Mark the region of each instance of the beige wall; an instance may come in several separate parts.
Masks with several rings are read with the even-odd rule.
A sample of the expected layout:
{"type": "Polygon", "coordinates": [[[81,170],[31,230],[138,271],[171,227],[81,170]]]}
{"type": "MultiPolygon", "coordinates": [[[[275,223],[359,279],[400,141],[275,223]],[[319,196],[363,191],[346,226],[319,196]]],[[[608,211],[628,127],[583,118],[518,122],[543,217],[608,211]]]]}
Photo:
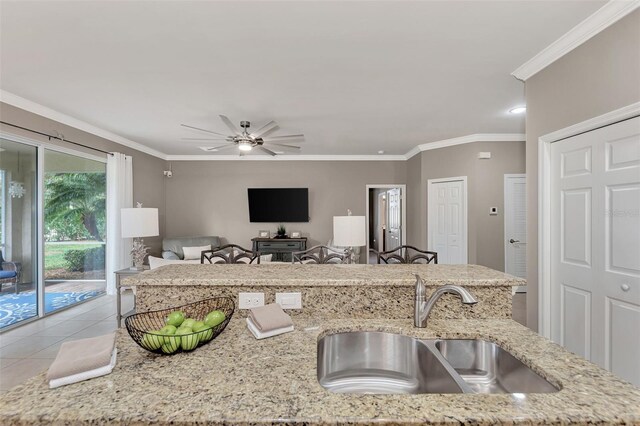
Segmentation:
{"type": "Polygon", "coordinates": [[[433,179],[463,176],[467,176],[468,192],[468,262],[485,266],[499,270],[504,270],[504,174],[525,173],[525,142],[480,142],[425,151],[409,160],[408,172],[414,177],[420,174],[420,185],[412,184],[411,189],[412,198],[411,205],[416,213],[410,221],[412,239],[408,239],[416,246],[423,247],[427,245],[428,237],[427,204],[427,181],[433,179]],[[482,151],[490,151],[493,158],[486,160],[477,159],[477,154],[482,151]],[[498,207],[498,216],[489,216],[489,207],[498,207]],[[418,172],[415,158],[420,158],[420,171],[418,172]]]}
{"type": "Polygon", "coordinates": [[[526,164],[528,181],[528,235],[527,262],[528,276],[527,299],[527,325],[537,331],[538,317],[538,246],[538,186],[538,137],[631,104],[640,101],[640,10],[629,15],[555,62],[526,81],[525,87],[527,110],[526,164]]]}
{"type": "MultiPolygon", "coordinates": [[[[106,151],[112,151],[124,153],[133,157],[133,168],[134,180],[133,184],[134,200],[141,202],[147,207],[158,207],[160,218],[160,234],[164,235],[165,202],[163,172],[167,163],[161,159],[97,136],[90,134],[7,104],[0,103],[0,120],[48,134],[62,133],[67,139],[106,151]]],[[[8,126],[0,125],[0,129],[7,133],[19,135],[36,141],[47,142],[47,138],[28,132],[8,126]]],[[[145,243],[151,247],[151,252],[159,254],[161,250],[161,237],[145,238],[145,243]]],[[[103,155],[98,152],[81,148],[73,145],[56,142],[52,142],[58,145],[96,155],[103,155]]]]}
{"type": "Polygon", "coordinates": [[[347,214],[347,209],[351,209],[354,215],[364,215],[366,207],[366,184],[404,184],[406,180],[406,162],[401,161],[228,161],[193,161],[189,162],[172,162],[173,177],[166,180],[167,209],[166,214],[166,236],[218,235],[228,242],[250,248],[251,238],[256,237],[260,229],[275,232],[278,223],[250,223],[247,196],[247,187],[309,187],[310,222],[306,223],[285,223],[288,232],[298,230],[309,239],[308,245],[325,244],[332,238],[332,216],[347,214]]]}

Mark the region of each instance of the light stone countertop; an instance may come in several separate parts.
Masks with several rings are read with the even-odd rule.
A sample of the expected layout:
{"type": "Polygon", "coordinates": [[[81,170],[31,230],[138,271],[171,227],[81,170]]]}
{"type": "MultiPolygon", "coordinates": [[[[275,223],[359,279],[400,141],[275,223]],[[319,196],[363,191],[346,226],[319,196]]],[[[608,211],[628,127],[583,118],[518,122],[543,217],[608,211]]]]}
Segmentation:
{"type": "Polygon", "coordinates": [[[276,284],[280,286],[384,286],[415,286],[414,274],[418,274],[430,285],[454,284],[468,286],[525,286],[526,280],[479,265],[431,265],[409,264],[387,265],[341,264],[313,265],[305,264],[269,263],[257,265],[227,264],[221,265],[177,264],[165,266],[123,279],[123,285],[150,286],[271,286],[276,284]]]}
{"type": "Polygon", "coordinates": [[[570,353],[511,320],[488,319],[474,320],[430,320],[428,329],[416,329],[409,320],[294,320],[296,331],[261,341],[253,339],[241,318],[234,318],[218,338],[193,352],[167,356],[153,355],[138,347],[122,329],[118,335],[118,364],[111,375],[49,391],[42,374],[4,394],[0,402],[0,425],[70,424],[244,424],[351,424],[355,425],[424,423],[435,424],[640,424],[640,390],[592,364],[570,353]],[[316,348],[319,337],[329,333],[349,330],[389,331],[423,338],[484,338],[498,343],[562,389],[557,393],[521,395],[493,394],[354,395],[330,393],[318,384],[316,376],[316,348]]]}

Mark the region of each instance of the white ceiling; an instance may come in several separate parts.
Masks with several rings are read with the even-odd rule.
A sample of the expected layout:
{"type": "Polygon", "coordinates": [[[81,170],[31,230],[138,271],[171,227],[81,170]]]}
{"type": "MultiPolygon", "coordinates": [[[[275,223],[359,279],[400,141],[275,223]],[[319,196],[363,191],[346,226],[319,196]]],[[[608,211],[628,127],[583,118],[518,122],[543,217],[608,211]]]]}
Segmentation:
{"type": "Polygon", "coordinates": [[[227,114],[233,121],[250,120],[256,127],[273,118],[281,125],[277,134],[305,133],[302,154],[375,154],[382,149],[387,154],[404,154],[418,144],[478,133],[524,133],[524,117],[507,114],[510,108],[524,103],[524,85],[509,74],[603,5],[605,1],[585,1],[299,2],[70,2],[0,2],[0,89],[7,91],[168,154],[208,154],[180,138],[203,135],[180,127],[184,123],[227,133],[217,114],[227,114]]]}

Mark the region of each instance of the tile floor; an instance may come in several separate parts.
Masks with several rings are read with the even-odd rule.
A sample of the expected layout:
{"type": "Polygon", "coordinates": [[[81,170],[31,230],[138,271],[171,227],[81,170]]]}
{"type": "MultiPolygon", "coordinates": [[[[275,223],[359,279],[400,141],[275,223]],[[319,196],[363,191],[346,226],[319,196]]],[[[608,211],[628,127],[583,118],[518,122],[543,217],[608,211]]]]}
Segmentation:
{"type": "MultiPolygon", "coordinates": [[[[0,395],[8,390],[47,369],[54,359],[60,346],[66,341],[106,334],[117,328],[116,315],[116,296],[102,296],[77,306],[6,332],[0,334],[0,395]]],[[[131,293],[124,293],[122,301],[122,312],[128,312],[133,306],[133,297],[131,293]]]]}

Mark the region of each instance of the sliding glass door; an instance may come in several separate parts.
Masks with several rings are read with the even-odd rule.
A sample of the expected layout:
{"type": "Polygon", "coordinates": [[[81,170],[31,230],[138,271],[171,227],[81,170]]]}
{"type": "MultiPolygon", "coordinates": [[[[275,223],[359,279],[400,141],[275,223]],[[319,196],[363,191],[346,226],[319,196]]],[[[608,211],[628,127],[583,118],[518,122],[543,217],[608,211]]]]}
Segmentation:
{"type": "Polygon", "coordinates": [[[37,161],[38,151],[36,147],[0,138],[0,259],[0,315],[0,329],[38,316],[38,293],[37,206],[38,180],[37,171],[37,161]]]}
{"type": "Polygon", "coordinates": [[[44,309],[46,314],[105,293],[106,285],[105,277],[106,197],[106,163],[73,155],[45,149],[44,160],[44,284],[45,288],[44,309]]]}
{"type": "Polygon", "coordinates": [[[0,331],[21,323],[74,305],[105,293],[106,211],[106,162],[101,158],[60,149],[13,135],[3,135],[0,139],[0,331]]]}

